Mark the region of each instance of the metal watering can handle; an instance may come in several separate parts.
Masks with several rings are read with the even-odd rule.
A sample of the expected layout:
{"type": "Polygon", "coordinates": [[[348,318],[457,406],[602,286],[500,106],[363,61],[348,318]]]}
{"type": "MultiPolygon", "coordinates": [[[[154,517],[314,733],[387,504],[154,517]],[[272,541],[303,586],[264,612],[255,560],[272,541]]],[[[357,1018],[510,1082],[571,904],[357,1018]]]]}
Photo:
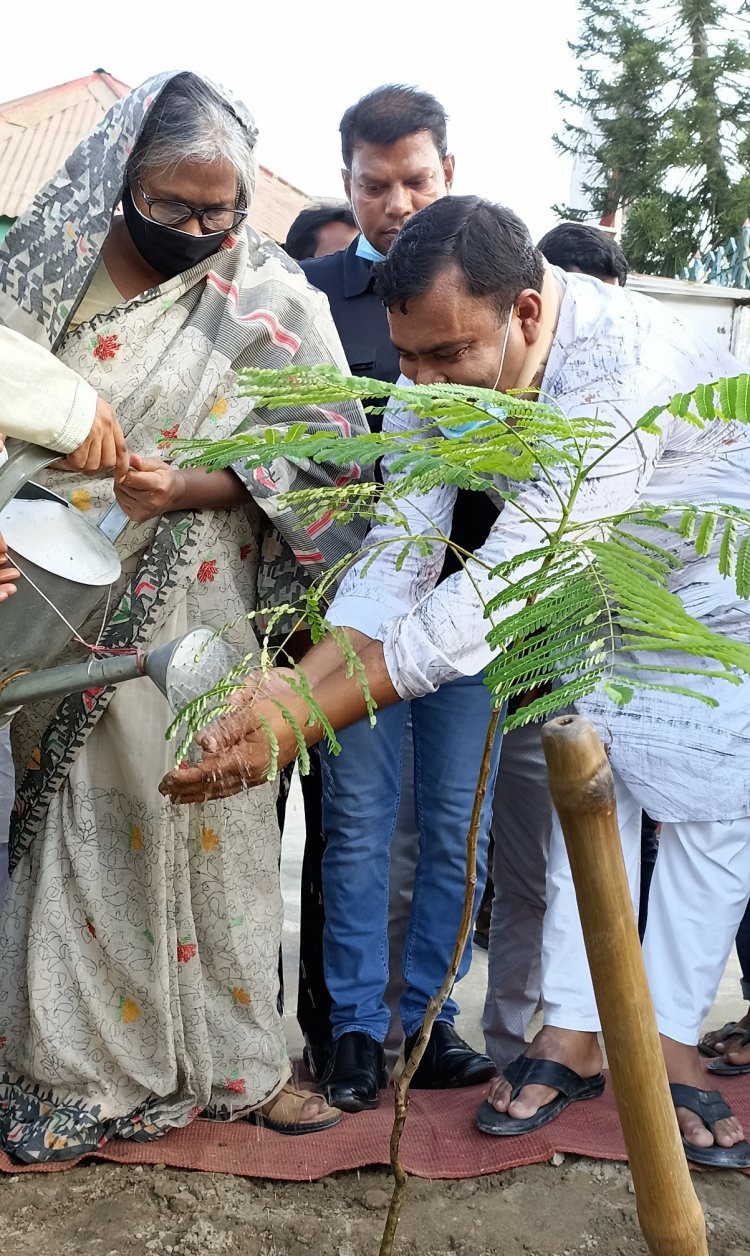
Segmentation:
{"type": "MultiPolygon", "coordinates": [[[[26,483],[41,470],[64,455],[40,446],[13,439],[7,442],[8,459],[0,467],[0,512],[4,509],[26,483]]],[[[127,516],[118,504],[114,503],[107,511],[98,525],[98,529],[110,542],[114,542],[121,534],[129,521],[127,516]]]]}
{"type": "Polygon", "coordinates": [[[114,543],[130,521],[127,515],[116,501],[106,512],[98,524],[98,529],[110,542],[114,543]]]}
{"type": "Polygon", "coordinates": [[[0,467],[0,510],[4,509],[26,483],[38,472],[63,455],[36,445],[13,439],[7,442],[8,459],[0,467]]]}

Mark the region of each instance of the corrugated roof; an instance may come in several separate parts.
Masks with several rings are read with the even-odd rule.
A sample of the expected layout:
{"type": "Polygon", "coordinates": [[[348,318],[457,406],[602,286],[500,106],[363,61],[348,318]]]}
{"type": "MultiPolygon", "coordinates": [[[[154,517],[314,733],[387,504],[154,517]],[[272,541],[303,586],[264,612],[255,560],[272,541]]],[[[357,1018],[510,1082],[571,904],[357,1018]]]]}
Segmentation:
{"type": "Polygon", "coordinates": [[[97,71],[92,74],[0,105],[0,215],[15,217],[25,209],[41,186],[61,167],[72,150],[95,126],[116,100],[127,94],[129,87],[102,71],[97,71]]]}
{"type": "MultiPolygon", "coordinates": [[[[90,75],[0,105],[0,216],[15,217],[24,210],[44,183],[61,167],[72,150],[96,125],[109,108],[130,90],[128,86],[100,69],[90,75]]],[[[294,218],[310,201],[306,194],[261,165],[249,220],[258,232],[282,243],[294,218]]]]}

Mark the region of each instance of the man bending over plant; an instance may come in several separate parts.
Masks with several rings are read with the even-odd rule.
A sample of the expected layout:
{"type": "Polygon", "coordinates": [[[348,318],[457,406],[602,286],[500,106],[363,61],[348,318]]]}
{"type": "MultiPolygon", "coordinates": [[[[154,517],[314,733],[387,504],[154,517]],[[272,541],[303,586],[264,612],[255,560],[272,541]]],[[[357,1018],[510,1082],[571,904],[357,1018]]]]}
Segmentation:
{"type": "MultiPolygon", "coordinates": [[[[592,718],[610,749],[626,866],[636,902],[641,808],[664,823],[643,950],[685,1151],[698,1163],[750,1166],[750,1144],[718,1092],[707,1093],[696,1047],[701,1022],[712,1002],[750,892],[750,622],[745,599],[750,591],[750,437],[746,379],[719,388],[721,418],[714,417],[717,390],[702,389],[687,420],[689,398],[663,410],[672,396],[741,371],[732,356],[697,339],[657,302],[543,265],[523,225],[510,211],[474,197],[453,197],[426,208],[403,227],[380,271],[379,284],[404,375],[413,382],[411,408],[393,407],[385,425],[415,441],[445,429],[444,451],[460,449],[466,479],[481,471],[503,507],[486,543],[459,572],[437,585],[441,546],[403,548],[409,534],[448,535],[456,487],[436,482],[401,502],[402,520],[382,516],[367,541],[369,555],[347,575],[328,618],[348,630],[378,707],[431,693],[442,684],[486,669],[497,700],[528,693],[527,717],[538,718],[570,705],[592,718]],[[478,398],[468,429],[433,417],[446,383],[497,391],[497,408],[478,398]],[[528,406],[519,396],[539,395],[544,406],[528,406]],[[430,412],[421,385],[436,392],[430,412]]],[[[542,981],[546,1023],[526,1052],[499,1077],[477,1119],[489,1134],[519,1134],[539,1128],[574,1100],[594,1097],[604,1088],[597,1034],[599,1025],[562,834],[556,821],[550,851],[542,981]]],[[[304,725],[310,708],[279,673],[251,683],[234,711],[202,734],[203,762],[173,772],[162,787],[180,802],[227,794],[263,779],[269,767],[269,732],[283,762],[297,753],[296,735],[275,698],[304,725]]],[[[329,637],[302,664],[318,707],[336,728],[363,717],[366,706],[361,686],[347,677],[338,643],[329,637]]],[[[311,743],[325,732],[319,718],[304,731],[311,743]]]]}

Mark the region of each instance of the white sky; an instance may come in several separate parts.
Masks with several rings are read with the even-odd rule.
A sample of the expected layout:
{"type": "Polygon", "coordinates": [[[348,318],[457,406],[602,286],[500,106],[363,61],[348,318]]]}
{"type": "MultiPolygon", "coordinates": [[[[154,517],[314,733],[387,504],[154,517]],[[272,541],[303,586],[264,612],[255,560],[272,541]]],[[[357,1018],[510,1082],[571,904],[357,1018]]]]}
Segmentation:
{"type": "Polygon", "coordinates": [[[205,72],[240,96],[254,113],[260,128],[259,160],[312,195],[339,196],[341,192],[338,123],[345,108],[369,90],[387,81],[414,84],[434,93],[450,114],[449,143],[457,158],[456,192],[482,194],[509,205],[525,219],[535,239],[554,223],[550,205],[569,198],[571,162],[555,155],[551,139],[563,119],[555,88],[575,88],[575,68],[566,43],[575,35],[578,17],[576,0],[530,0],[520,4],[499,0],[401,0],[391,9],[333,0],[244,0],[189,0],[168,4],[163,0],[77,0],[23,0],[5,9],[0,38],[6,51],[0,73],[0,100],[7,100],[84,75],[101,66],[132,87],[161,69],[193,69],[205,72]]]}

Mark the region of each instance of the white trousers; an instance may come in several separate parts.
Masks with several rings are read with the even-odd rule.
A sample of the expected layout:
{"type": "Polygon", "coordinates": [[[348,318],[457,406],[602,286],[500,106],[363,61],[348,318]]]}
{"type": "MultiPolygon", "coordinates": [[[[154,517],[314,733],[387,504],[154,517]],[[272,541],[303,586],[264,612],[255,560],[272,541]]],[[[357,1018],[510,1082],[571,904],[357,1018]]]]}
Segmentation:
{"type": "MultiPolygon", "coordinates": [[[[728,821],[665,823],[662,827],[659,852],[650,891],[648,921],[643,946],[643,955],[660,1033],[686,1045],[697,1045],[701,1026],[712,1005],[750,894],[750,816],[728,821]]],[[[547,911],[543,928],[542,985],[545,1024],[573,1030],[597,1031],[600,1026],[584,945],[570,867],[558,818],[554,814],[547,877],[547,911]]],[[[624,857],[632,898],[637,910],[640,870],[641,807],[615,772],[617,811],[624,857]]]]}

